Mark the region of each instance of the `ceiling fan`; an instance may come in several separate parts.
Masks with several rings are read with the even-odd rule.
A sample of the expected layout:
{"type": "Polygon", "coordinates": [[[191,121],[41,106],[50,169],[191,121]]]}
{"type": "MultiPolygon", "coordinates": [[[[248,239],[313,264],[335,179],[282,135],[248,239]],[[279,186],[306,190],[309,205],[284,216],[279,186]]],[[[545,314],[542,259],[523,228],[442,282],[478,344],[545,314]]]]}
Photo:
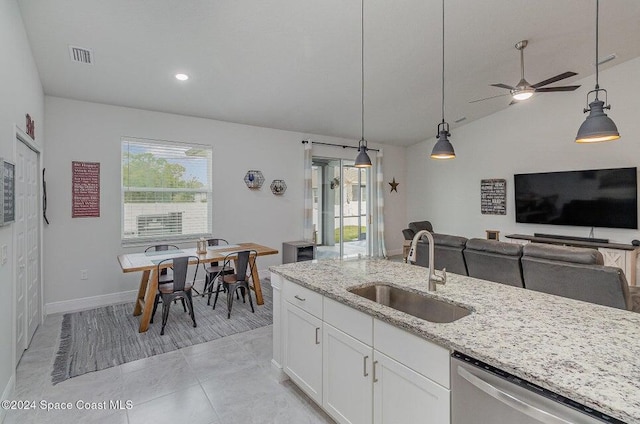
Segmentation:
{"type": "MultiPolygon", "coordinates": [[[[490,85],[495,87],[508,89],[513,99],[510,105],[522,100],[529,99],[534,93],[549,92],[574,91],[581,86],[578,85],[551,87],[543,87],[545,86],[564,79],[577,75],[577,73],[568,71],[555,76],[535,84],[531,84],[527,82],[524,76],[524,55],[523,50],[528,46],[528,40],[523,40],[515,44],[515,48],[520,51],[521,67],[521,79],[515,87],[500,83],[490,85]]],[[[507,95],[503,94],[486,98],[470,101],[469,104],[507,95]]]]}

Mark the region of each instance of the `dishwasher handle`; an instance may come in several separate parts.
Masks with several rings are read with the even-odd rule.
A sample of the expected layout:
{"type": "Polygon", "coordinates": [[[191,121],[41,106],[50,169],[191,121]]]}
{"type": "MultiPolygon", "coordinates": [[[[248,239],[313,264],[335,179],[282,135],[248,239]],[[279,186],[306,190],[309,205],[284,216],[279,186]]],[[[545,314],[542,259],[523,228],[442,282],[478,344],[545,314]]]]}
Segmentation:
{"type": "Polygon", "coordinates": [[[468,382],[480,390],[510,407],[518,411],[547,424],[572,424],[572,422],[542,410],[496,387],[475,375],[470,372],[462,366],[458,366],[457,371],[460,376],[468,382]]]}

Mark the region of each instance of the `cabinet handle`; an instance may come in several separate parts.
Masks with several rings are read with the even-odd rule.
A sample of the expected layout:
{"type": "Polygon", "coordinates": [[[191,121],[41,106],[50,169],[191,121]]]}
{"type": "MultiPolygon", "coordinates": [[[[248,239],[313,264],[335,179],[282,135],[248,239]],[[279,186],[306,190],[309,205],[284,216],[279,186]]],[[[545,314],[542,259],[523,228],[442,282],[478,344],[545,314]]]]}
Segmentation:
{"type": "Polygon", "coordinates": [[[366,377],[370,374],[367,373],[367,362],[368,356],[364,356],[363,361],[363,376],[366,377]]]}
{"type": "Polygon", "coordinates": [[[378,381],[378,380],[376,376],[376,364],[379,362],[377,361],[373,361],[373,381],[374,383],[378,381]]]}
{"type": "Polygon", "coordinates": [[[317,327],[315,330],[315,345],[320,344],[319,337],[318,338],[320,328],[317,327]]]}
{"type": "Polygon", "coordinates": [[[306,301],[306,299],[304,298],[302,298],[297,295],[296,295],[293,297],[300,301],[306,301]]]}

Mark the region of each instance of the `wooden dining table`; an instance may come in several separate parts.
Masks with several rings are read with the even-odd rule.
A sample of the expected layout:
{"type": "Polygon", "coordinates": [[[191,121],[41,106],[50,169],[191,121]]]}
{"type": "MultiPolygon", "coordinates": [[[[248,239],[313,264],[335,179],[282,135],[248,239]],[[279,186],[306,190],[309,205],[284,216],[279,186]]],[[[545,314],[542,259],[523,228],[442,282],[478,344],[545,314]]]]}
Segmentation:
{"type": "MultiPolygon", "coordinates": [[[[206,253],[198,254],[195,248],[186,248],[174,250],[124,254],[118,256],[118,260],[124,273],[137,272],[142,272],[139,288],[134,308],[133,315],[137,316],[141,315],[139,328],[139,332],[144,332],[148,330],[156,294],[158,290],[158,262],[174,257],[189,256],[195,256],[199,258],[200,263],[222,262],[228,255],[238,251],[255,250],[258,256],[274,255],[280,252],[276,249],[250,242],[216,246],[209,246],[206,253]]],[[[252,255],[250,259],[249,267],[251,271],[251,289],[255,292],[257,304],[261,306],[264,302],[256,263],[256,256],[252,255]]],[[[170,260],[161,265],[161,269],[170,267],[170,260]]],[[[232,255],[230,259],[235,259],[232,255]]],[[[195,259],[192,264],[196,263],[195,259]]]]}

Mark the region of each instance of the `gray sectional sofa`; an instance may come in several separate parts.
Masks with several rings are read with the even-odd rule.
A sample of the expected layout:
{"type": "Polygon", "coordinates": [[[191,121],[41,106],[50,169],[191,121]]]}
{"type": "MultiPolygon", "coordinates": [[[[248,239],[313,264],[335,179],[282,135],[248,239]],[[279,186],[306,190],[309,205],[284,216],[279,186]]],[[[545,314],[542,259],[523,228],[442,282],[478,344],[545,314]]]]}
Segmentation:
{"type": "MultiPolygon", "coordinates": [[[[440,270],[445,268],[450,272],[561,296],[612,307],[640,312],[640,288],[629,288],[624,273],[618,268],[604,265],[602,254],[594,249],[532,243],[524,245],[481,239],[467,239],[463,237],[433,233],[435,268],[440,270]]],[[[422,266],[428,267],[428,240],[424,238],[418,242],[416,264],[422,266]]]]}

